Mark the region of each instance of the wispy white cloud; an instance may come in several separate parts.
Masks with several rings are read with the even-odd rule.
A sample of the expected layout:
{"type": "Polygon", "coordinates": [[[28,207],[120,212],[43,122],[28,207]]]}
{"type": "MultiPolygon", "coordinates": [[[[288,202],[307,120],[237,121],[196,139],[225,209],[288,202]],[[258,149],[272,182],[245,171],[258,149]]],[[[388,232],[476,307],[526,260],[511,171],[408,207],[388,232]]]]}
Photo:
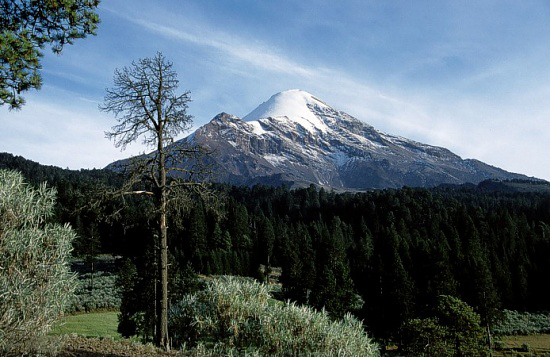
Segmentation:
{"type": "Polygon", "coordinates": [[[334,100],[343,103],[348,103],[346,107],[354,108],[353,103],[362,102],[361,106],[356,106],[364,115],[365,107],[372,108],[367,111],[368,117],[382,118],[386,119],[397,110],[407,104],[398,99],[374,89],[352,75],[340,70],[326,67],[315,67],[295,61],[259,42],[241,38],[207,28],[204,24],[195,27],[199,29],[195,32],[185,29],[156,23],[147,19],[135,18],[127,18],[127,19],[166,38],[209,48],[223,53],[221,62],[228,62],[224,59],[228,57],[241,62],[235,65],[239,73],[247,74],[246,68],[251,65],[258,69],[274,73],[269,74],[263,71],[264,82],[268,83],[273,77],[281,74],[290,76],[288,81],[296,83],[303,83],[306,87],[326,93],[334,100]]]}
{"type": "Polygon", "coordinates": [[[290,60],[284,56],[276,53],[262,45],[253,46],[237,38],[231,38],[224,34],[210,30],[201,27],[200,35],[177,28],[159,24],[154,22],[142,19],[131,19],[136,23],[163,36],[181,41],[187,42],[202,46],[206,46],[222,52],[226,55],[263,69],[293,75],[306,76],[310,76],[314,73],[311,69],[290,60]]]}
{"type": "Polygon", "coordinates": [[[0,115],[2,122],[2,129],[0,133],[0,151],[13,153],[46,165],[52,165],[74,169],[87,168],[100,168],[113,161],[143,152],[143,148],[138,145],[133,145],[126,152],[121,152],[117,149],[105,138],[104,131],[110,127],[113,123],[111,119],[97,112],[95,103],[83,103],[79,106],[75,105],[64,107],[49,102],[42,96],[31,95],[23,110],[9,112],[4,108],[0,108],[0,115]]]}

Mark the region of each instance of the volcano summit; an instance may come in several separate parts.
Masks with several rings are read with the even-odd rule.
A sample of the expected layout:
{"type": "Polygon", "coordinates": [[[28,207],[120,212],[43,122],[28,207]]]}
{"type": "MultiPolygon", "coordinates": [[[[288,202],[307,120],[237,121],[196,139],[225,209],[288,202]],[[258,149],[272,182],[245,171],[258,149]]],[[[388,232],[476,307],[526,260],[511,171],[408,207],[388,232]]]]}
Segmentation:
{"type": "MultiPolygon", "coordinates": [[[[221,113],[187,137],[172,144],[176,146],[190,143],[199,144],[214,152],[210,159],[215,169],[215,181],[241,185],[252,185],[257,183],[295,187],[314,185],[337,190],[362,190],[388,188],[413,187],[428,187],[446,184],[478,183],[488,179],[508,180],[515,179],[530,179],[526,176],[509,172],[473,159],[463,159],[445,148],[428,145],[405,138],[384,133],[344,112],[336,110],[322,100],[304,91],[295,89],[277,93],[242,119],[226,113],[221,113]]],[[[109,166],[113,168],[122,163],[117,161],[109,166]]]]}
{"type": "Polygon", "coordinates": [[[469,182],[474,184],[487,179],[527,179],[524,175],[514,174],[472,159],[463,159],[446,149],[383,133],[344,112],[336,110],[320,99],[302,90],[289,90],[274,95],[242,119],[226,113],[220,114],[186,138],[213,150],[218,181],[249,185],[254,183],[277,184],[287,184],[291,186],[302,186],[312,184],[328,188],[358,190],[381,188],[398,188],[403,186],[420,187],[434,186],[445,183],[458,184],[469,182]]]}

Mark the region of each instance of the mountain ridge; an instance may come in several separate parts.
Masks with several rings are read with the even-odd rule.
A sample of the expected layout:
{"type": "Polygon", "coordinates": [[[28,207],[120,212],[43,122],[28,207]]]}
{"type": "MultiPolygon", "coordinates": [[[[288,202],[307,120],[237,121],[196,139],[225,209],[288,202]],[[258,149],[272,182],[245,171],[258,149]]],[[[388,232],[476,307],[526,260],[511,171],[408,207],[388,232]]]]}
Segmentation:
{"type": "Polygon", "coordinates": [[[509,180],[530,178],[524,175],[509,172],[474,159],[463,159],[446,148],[430,145],[379,131],[372,126],[342,111],[334,109],[324,101],[305,91],[294,89],[275,94],[241,119],[228,113],[221,113],[187,137],[173,144],[177,146],[192,143],[201,145],[214,152],[210,159],[216,168],[215,181],[237,184],[252,185],[258,183],[296,187],[314,185],[339,190],[363,190],[387,188],[414,187],[430,187],[446,184],[478,183],[488,179],[509,180]]]}
{"type": "Polygon", "coordinates": [[[430,187],[445,183],[459,184],[469,182],[476,184],[486,179],[522,179],[528,176],[511,173],[474,159],[464,160],[447,149],[384,133],[346,113],[334,109],[321,99],[301,90],[290,90],[276,94],[241,119],[226,113],[220,113],[207,124],[196,130],[191,137],[193,141],[219,153],[215,160],[222,180],[242,184],[264,183],[269,181],[286,182],[293,186],[315,185],[338,189],[362,190],[380,188],[396,188],[404,186],[430,187]]]}

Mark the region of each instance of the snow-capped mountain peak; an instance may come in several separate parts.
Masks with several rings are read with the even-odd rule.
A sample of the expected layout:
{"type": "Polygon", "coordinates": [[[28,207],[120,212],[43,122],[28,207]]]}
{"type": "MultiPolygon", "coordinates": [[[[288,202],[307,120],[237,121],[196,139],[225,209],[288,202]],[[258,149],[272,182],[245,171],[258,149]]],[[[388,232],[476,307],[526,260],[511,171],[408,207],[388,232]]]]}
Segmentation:
{"type": "Polygon", "coordinates": [[[365,189],[410,186],[431,186],[447,183],[459,184],[466,182],[476,183],[489,178],[506,179],[521,178],[525,176],[510,173],[475,160],[464,160],[446,149],[383,133],[346,113],[334,109],[314,96],[302,90],[289,90],[274,95],[242,119],[226,113],[221,113],[186,139],[201,145],[213,152],[211,159],[216,171],[217,180],[241,184],[267,183],[276,185],[305,186],[312,184],[333,188],[361,190],[365,189]]]}
{"type": "MultiPolygon", "coordinates": [[[[331,107],[326,104],[306,91],[295,89],[281,92],[274,95],[267,101],[263,103],[243,118],[244,121],[251,122],[259,121],[262,119],[272,118],[276,120],[289,120],[298,124],[313,134],[316,131],[327,132],[327,126],[315,113],[331,107]]],[[[250,123],[256,127],[258,127],[258,123],[250,123]]]]}

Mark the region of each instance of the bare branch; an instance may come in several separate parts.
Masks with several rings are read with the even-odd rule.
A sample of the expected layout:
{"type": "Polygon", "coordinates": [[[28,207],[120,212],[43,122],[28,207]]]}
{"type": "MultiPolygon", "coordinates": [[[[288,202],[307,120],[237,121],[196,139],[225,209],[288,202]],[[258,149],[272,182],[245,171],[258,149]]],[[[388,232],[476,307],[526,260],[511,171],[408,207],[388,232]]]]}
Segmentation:
{"type": "Polygon", "coordinates": [[[155,148],[159,134],[167,140],[172,140],[178,135],[190,129],[192,125],[192,117],[186,113],[190,99],[188,90],[180,95],[175,94],[178,84],[177,75],[172,69],[172,64],[166,61],[163,55],[159,53],[153,58],[140,59],[137,63],[133,62],[131,66],[115,71],[113,88],[108,89],[103,104],[99,106],[100,110],[113,113],[119,123],[111,128],[111,132],[106,132],[106,137],[114,141],[116,146],[125,149],[127,145],[141,137],[144,145],[155,148]]]}
{"type": "Polygon", "coordinates": [[[121,199],[128,195],[154,196],[159,233],[161,285],[160,313],[157,328],[158,344],[168,347],[167,314],[167,222],[168,210],[187,210],[194,200],[210,201],[207,185],[202,181],[195,181],[204,177],[204,149],[187,145],[186,143],[172,144],[177,135],[190,129],[192,125],[192,118],[187,112],[190,96],[188,91],[176,96],[178,81],[171,62],[167,61],[160,52],[155,57],[142,59],[128,67],[115,71],[114,87],[108,90],[100,109],[114,114],[118,122],[105,136],[115,142],[115,146],[123,148],[140,137],[144,144],[157,149],[153,153],[134,158],[123,167],[128,180],[122,189],[117,191],[121,199]]]}

